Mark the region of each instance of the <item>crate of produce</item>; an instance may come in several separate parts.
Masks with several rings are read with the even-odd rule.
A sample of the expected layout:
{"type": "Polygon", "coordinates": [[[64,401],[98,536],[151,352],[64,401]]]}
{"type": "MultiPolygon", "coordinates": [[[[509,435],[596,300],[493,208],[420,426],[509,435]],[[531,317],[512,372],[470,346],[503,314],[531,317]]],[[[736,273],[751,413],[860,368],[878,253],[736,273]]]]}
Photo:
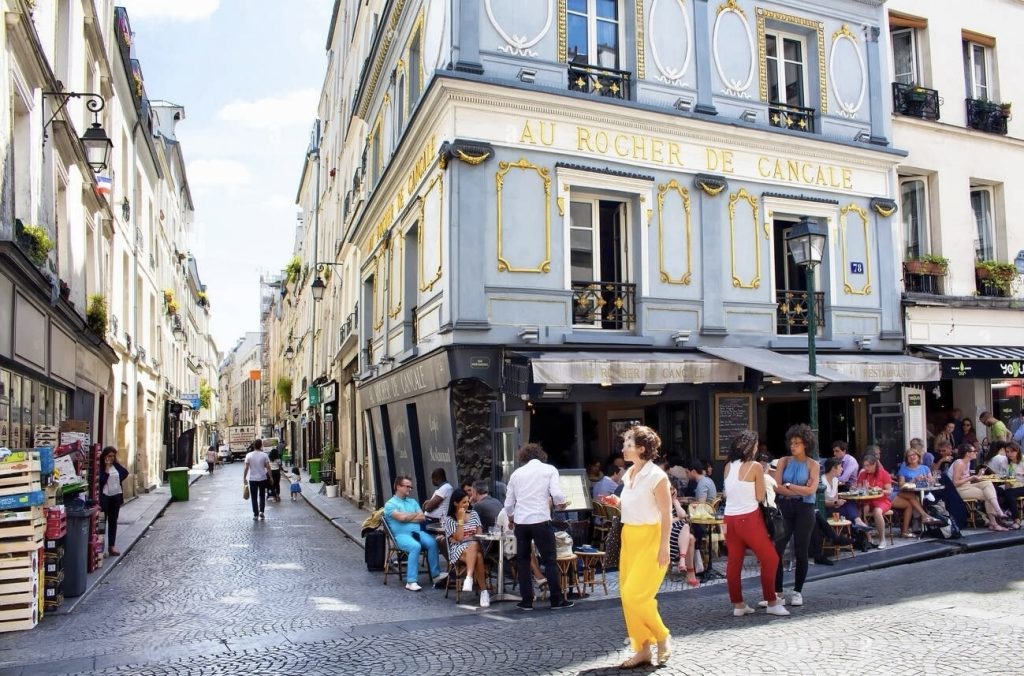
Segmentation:
{"type": "Polygon", "coordinates": [[[0,509],[19,509],[34,506],[42,505],[45,501],[45,494],[40,490],[37,489],[26,492],[20,492],[16,494],[4,494],[0,493],[0,509]]]}
{"type": "Polygon", "coordinates": [[[33,451],[16,451],[0,459],[0,477],[16,476],[26,473],[33,473],[40,474],[42,469],[42,465],[40,453],[33,451]]]}

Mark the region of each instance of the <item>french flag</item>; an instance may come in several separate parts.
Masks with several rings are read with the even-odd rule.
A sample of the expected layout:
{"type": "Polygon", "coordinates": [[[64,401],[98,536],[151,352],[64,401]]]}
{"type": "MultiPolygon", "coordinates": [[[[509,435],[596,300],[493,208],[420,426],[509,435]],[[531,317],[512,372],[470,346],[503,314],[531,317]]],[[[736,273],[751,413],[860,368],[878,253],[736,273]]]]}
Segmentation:
{"type": "Polygon", "coordinates": [[[96,177],[97,185],[96,190],[99,195],[110,196],[112,188],[112,181],[110,177],[99,175],[96,177]]]}

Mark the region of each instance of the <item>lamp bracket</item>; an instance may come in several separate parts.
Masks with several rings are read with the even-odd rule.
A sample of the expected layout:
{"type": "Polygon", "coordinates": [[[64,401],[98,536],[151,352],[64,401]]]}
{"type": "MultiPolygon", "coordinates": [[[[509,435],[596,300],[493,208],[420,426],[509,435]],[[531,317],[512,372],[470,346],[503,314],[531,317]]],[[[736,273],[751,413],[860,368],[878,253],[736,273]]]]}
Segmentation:
{"type": "Polygon", "coordinates": [[[343,267],[343,263],[337,262],[317,262],[315,266],[316,272],[323,272],[327,266],[338,267],[343,267]]]}
{"type": "Polygon", "coordinates": [[[57,116],[65,109],[71,99],[76,98],[82,98],[86,99],[85,104],[87,109],[94,114],[94,119],[98,120],[98,114],[105,106],[105,100],[100,94],[87,92],[44,91],[42,94],[43,98],[50,97],[57,99],[57,104],[48,120],[46,120],[43,126],[43,136],[44,142],[47,137],[46,130],[57,116]]]}

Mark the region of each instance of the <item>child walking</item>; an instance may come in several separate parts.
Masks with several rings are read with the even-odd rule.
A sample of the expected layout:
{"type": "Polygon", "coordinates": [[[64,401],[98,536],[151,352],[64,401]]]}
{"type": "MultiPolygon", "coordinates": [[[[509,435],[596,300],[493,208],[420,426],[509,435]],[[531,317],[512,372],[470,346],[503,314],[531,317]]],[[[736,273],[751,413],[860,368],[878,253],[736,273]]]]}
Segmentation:
{"type": "Polygon", "coordinates": [[[290,483],[290,496],[292,501],[296,500],[298,495],[301,494],[301,477],[299,467],[293,467],[290,474],[286,475],[290,483]]]}

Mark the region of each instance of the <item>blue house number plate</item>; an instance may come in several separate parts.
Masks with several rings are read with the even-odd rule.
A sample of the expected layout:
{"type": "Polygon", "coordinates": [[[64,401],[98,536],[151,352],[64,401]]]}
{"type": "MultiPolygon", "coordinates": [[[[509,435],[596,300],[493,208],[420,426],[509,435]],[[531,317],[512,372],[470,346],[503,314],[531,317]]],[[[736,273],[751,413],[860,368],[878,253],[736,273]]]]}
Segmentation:
{"type": "Polygon", "coordinates": [[[850,270],[851,274],[864,274],[864,263],[862,262],[852,261],[854,262],[850,262],[850,270]]]}

